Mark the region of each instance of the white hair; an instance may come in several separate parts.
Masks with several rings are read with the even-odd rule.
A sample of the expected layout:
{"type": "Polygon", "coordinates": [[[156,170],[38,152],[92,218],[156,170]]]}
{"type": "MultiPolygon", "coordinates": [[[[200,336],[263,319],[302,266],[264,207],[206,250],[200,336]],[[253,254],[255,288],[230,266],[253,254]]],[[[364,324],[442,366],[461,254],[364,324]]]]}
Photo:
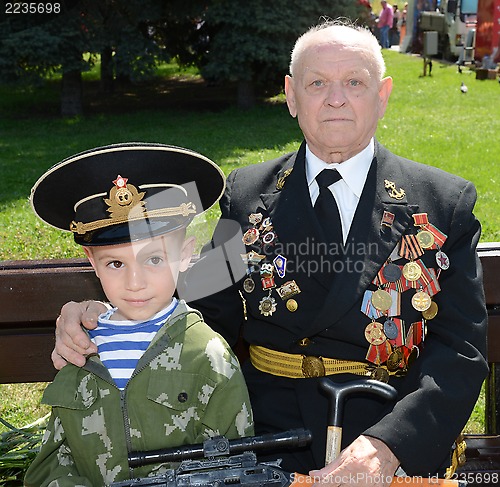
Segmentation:
{"type": "Polygon", "coordinates": [[[333,43],[359,47],[372,53],[375,66],[379,80],[381,80],[384,76],[386,68],[380,44],[374,35],[367,29],[342,20],[329,20],[312,27],[297,39],[291,54],[291,60],[289,68],[291,77],[294,76],[295,67],[306,49],[312,44],[325,43],[333,43]]]}

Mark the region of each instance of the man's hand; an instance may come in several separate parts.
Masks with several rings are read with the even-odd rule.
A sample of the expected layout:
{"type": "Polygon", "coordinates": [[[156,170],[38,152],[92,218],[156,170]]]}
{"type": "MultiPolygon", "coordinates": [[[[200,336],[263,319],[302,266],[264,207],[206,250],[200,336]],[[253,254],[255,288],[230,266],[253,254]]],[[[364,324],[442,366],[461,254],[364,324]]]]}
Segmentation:
{"type": "Polygon", "coordinates": [[[375,438],[364,436],[360,436],[343,451],[338,458],[320,470],[311,471],[309,475],[316,479],[315,486],[326,484],[333,487],[348,484],[356,485],[358,487],[389,487],[395,472],[399,465],[398,460],[385,443],[375,438]]]}
{"type": "Polygon", "coordinates": [[[61,313],[56,321],[56,344],[51,356],[55,368],[60,370],[69,362],[81,367],[85,364],[87,356],[97,352],[97,347],[90,340],[86,333],[81,329],[81,325],[88,329],[96,329],[98,316],[107,310],[105,306],[102,302],[88,301],[80,303],[70,302],[65,304],[61,309],[61,313]]]}

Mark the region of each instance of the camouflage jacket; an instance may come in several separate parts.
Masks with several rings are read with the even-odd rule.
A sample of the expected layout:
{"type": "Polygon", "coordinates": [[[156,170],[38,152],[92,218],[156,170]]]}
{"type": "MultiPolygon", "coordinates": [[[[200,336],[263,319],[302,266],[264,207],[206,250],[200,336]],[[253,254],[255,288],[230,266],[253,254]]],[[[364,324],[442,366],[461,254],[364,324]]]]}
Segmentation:
{"type": "Polygon", "coordinates": [[[45,391],[42,402],[52,406],[52,414],[38,455],[28,470],[25,479],[25,486],[102,486],[117,481],[160,474],[172,465],[156,465],[130,469],[127,460],[127,452],[166,448],[187,444],[196,444],[211,436],[220,435],[235,438],[253,435],[253,419],[246,386],[237,360],[224,339],[204,323],[200,314],[189,308],[181,301],[169,320],[158,333],[139,362],[124,391],[117,388],[107,370],[97,357],[91,357],[83,369],[68,365],[62,369],[45,391]]]}

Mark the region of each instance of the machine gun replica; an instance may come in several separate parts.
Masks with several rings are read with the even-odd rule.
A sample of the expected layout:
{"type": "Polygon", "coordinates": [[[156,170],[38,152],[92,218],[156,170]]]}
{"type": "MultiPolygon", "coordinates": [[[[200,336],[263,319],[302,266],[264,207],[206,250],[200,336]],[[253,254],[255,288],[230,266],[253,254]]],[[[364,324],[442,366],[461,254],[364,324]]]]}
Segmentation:
{"type": "MultiPolygon", "coordinates": [[[[199,445],[188,445],[169,449],[130,453],[128,457],[129,466],[133,468],[155,463],[181,463],[177,468],[168,470],[159,476],[111,483],[110,487],[224,487],[234,485],[240,487],[310,487],[324,479],[316,479],[303,474],[286,472],[280,466],[281,460],[259,462],[255,452],[265,450],[279,450],[285,448],[300,448],[310,443],[313,439],[309,430],[297,429],[280,433],[229,440],[221,436],[212,438],[199,445]]],[[[328,422],[325,464],[332,462],[340,453],[342,430],[341,426],[345,400],[348,395],[355,393],[373,394],[386,399],[393,399],[396,394],[396,390],[387,384],[372,380],[357,380],[342,384],[336,383],[327,378],[322,378],[319,384],[320,390],[328,397],[330,405],[328,422]]],[[[431,477],[400,477],[394,476],[390,487],[466,487],[466,482],[462,480],[431,477]]],[[[370,480],[374,484],[382,483],[387,480],[375,477],[370,480]]]]}
{"type": "Polygon", "coordinates": [[[303,428],[276,434],[272,434],[229,440],[222,436],[211,438],[198,445],[189,445],[168,449],[143,452],[131,452],[128,458],[129,464],[132,468],[155,463],[180,463],[177,468],[168,470],[159,476],[112,483],[110,487],[147,487],[151,486],[164,487],[216,487],[235,484],[241,487],[287,487],[293,483],[293,474],[286,472],[280,468],[280,460],[265,462],[258,462],[256,452],[259,451],[286,448],[299,448],[308,444],[312,438],[311,433],[303,428]]]}

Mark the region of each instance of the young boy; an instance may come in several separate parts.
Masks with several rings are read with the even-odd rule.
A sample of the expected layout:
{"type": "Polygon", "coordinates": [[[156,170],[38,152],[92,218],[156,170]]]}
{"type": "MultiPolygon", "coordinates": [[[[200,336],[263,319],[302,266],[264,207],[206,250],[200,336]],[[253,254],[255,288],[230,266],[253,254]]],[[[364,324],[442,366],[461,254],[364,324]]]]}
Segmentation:
{"type": "Polygon", "coordinates": [[[52,406],[52,413],[40,452],[28,470],[25,479],[25,486],[100,486],[123,480],[160,474],[170,465],[156,465],[130,469],[127,460],[127,452],[158,449],[200,443],[209,436],[220,435],[235,438],[253,434],[253,420],[246,386],[237,360],[224,339],[205,324],[201,315],[174,297],[178,274],[188,268],[195,240],[186,236],[186,228],[194,216],[213,205],[221,196],[226,182],[221,170],[204,156],[182,148],[149,144],[121,144],[96,149],[73,156],[52,167],[36,183],[31,192],[32,208],[43,221],[59,229],[72,231],[76,242],[82,245],[113,307],[99,317],[99,326],[89,334],[98,347],[98,355],[89,357],[83,369],[69,364],[60,371],[44,393],[43,402],[52,406]]]}

